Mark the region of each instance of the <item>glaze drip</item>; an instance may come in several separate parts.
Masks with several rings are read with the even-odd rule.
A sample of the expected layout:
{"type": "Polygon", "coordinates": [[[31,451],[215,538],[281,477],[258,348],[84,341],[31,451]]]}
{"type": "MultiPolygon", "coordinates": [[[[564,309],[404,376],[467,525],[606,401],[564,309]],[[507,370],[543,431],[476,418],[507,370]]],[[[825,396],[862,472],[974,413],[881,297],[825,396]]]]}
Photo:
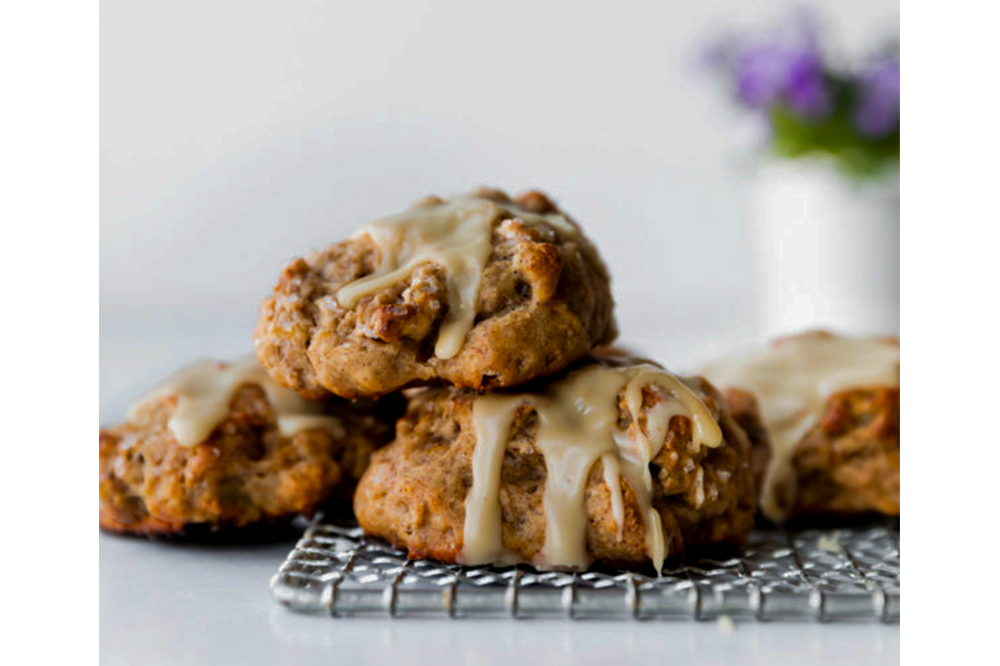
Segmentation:
{"type": "Polygon", "coordinates": [[[406,279],[418,265],[434,263],[443,267],[447,275],[448,309],[440,328],[435,346],[435,357],[443,359],[451,358],[459,352],[475,319],[477,299],[482,273],[492,251],[492,234],[494,226],[502,220],[517,219],[529,226],[547,225],[557,233],[571,238],[579,234],[577,228],[561,215],[532,213],[512,202],[497,203],[496,196],[486,198],[489,193],[475,192],[447,201],[431,197],[404,212],[372,223],[360,230],[356,236],[368,235],[380,250],[380,264],[374,272],[342,287],[336,294],[337,302],[344,308],[353,307],[361,298],[406,279]]]}
{"type": "Polygon", "coordinates": [[[761,511],[775,522],[785,520],[794,506],[796,491],[796,481],[792,462],[796,445],[818,422],[825,410],[828,399],[837,392],[852,389],[899,386],[900,351],[897,345],[879,339],[843,337],[819,332],[813,332],[780,340],[765,350],[715,363],[703,369],[703,374],[717,386],[742,388],[753,392],[757,397],[764,422],[770,433],[772,448],[771,460],[765,475],[760,501],[761,511]]]}
{"type": "Polygon", "coordinates": [[[208,439],[212,432],[227,416],[232,398],[241,386],[252,383],[261,387],[275,413],[279,430],[284,436],[291,436],[300,431],[315,428],[335,428],[338,421],[324,414],[323,404],[305,399],[294,392],[275,383],[252,354],[230,364],[209,361],[196,363],[181,370],[166,382],[133,405],[128,412],[128,421],[143,424],[146,409],[168,396],[176,396],[177,404],[167,426],[179,444],[183,446],[194,446],[208,439]]]}
{"type": "Polygon", "coordinates": [[[688,384],[651,363],[618,368],[596,364],[574,371],[535,394],[495,395],[479,396],[472,407],[477,442],[473,457],[473,485],[467,497],[463,549],[459,560],[468,564],[495,563],[511,560],[502,545],[499,497],[500,475],[510,428],[519,407],[534,409],[539,420],[535,445],[545,458],[547,474],[543,497],[546,525],[544,545],[533,563],[543,568],[584,569],[592,562],[585,543],[588,520],[585,503],[585,490],[591,470],[599,460],[603,465],[604,479],[611,496],[612,510],[621,539],[625,516],[621,477],[627,482],[636,499],[645,528],[647,552],[658,572],[670,547],[665,543],[660,515],[652,504],[653,482],[648,465],[664,445],[671,417],[682,416],[692,421],[692,447],[716,447],[722,443],[722,433],[711,412],[688,384]],[[645,391],[656,393],[658,402],[643,411],[645,391]],[[621,428],[619,419],[621,402],[631,419],[627,428],[621,428]]]}

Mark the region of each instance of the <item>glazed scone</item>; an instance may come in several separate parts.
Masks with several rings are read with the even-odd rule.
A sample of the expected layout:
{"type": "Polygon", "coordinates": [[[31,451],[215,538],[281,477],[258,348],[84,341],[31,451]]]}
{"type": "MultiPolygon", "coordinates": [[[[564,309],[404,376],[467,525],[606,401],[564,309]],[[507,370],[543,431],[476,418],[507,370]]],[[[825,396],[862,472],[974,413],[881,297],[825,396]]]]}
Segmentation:
{"type": "Polygon", "coordinates": [[[750,355],[722,361],[703,369],[704,375],[724,389],[733,416],[752,432],[756,421],[764,424],[753,438],[758,445],[770,448],[771,457],[761,490],[760,509],[766,517],[777,523],[806,514],[854,515],[875,512],[893,516],[900,514],[899,385],[900,352],[897,339],[851,338],[815,331],[777,340],[770,348],[750,355]]]}
{"type": "Polygon", "coordinates": [[[321,403],[309,401],[274,383],[252,355],[231,365],[209,362],[192,365],[135,405],[124,424],[100,430],[100,528],[110,531],[150,535],[175,535],[195,525],[216,529],[279,521],[311,512],[328,500],[348,498],[374,450],[391,439],[393,415],[382,415],[377,407],[358,406],[337,400],[321,403]]]}
{"type": "Polygon", "coordinates": [[[501,191],[482,189],[446,201],[430,196],[403,213],[367,225],[350,239],[291,262],[284,270],[272,295],[264,301],[254,338],[258,358],[278,383],[313,399],[332,393],[347,398],[379,396],[406,387],[442,382],[482,390],[510,387],[559,371],[616,335],[608,272],[596,250],[577,225],[540,192],[530,192],[513,200],[501,191]]]}
{"type": "Polygon", "coordinates": [[[408,550],[410,555],[466,564],[529,562],[539,569],[580,570],[595,562],[632,566],[650,563],[659,571],[665,558],[681,555],[686,548],[744,541],[752,525],[756,498],[752,477],[749,440],[729,415],[723,398],[703,379],[678,379],[649,363],[619,365],[606,361],[582,363],[560,378],[534,384],[531,391],[486,394],[450,387],[424,389],[411,398],[407,415],[398,422],[395,442],[375,453],[354,497],[355,514],[365,531],[408,550]]]}

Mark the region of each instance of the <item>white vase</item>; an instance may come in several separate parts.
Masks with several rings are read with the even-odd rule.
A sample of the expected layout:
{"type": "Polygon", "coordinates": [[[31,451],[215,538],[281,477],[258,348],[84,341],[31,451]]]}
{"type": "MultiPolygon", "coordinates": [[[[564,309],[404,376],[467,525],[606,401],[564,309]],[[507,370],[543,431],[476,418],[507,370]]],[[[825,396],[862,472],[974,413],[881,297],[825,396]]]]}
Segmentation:
{"type": "Polygon", "coordinates": [[[757,172],[750,196],[753,253],[759,326],[768,337],[819,326],[849,334],[890,334],[899,332],[899,172],[867,180],[853,179],[840,172],[832,162],[816,159],[769,161],[757,172]]]}

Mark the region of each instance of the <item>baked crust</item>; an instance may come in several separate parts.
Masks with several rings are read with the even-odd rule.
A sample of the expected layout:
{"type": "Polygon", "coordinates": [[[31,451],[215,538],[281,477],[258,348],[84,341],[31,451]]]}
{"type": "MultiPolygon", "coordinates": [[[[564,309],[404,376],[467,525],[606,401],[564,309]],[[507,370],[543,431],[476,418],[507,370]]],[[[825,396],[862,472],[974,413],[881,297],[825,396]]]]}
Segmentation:
{"type": "MultiPolygon", "coordinates": [[[[896,516],[900,510],[899,388],[880,387],[845,391],[834,394],[827,401],[822,418],[795,446],[792,460],[796,484],[795,500],[790,517],[819,514],[854,515],[874,512],[896,516]]],[[[733,389],[725,394],[734,418],[751,434],[756,456],[763,456],[769,446],[766,431],[761,424],[753,396],[745,391],[733,389]]]]}
{"type": "MultiPolygon", "coordinates": [[[[454,563],[462,552],[466,496],[472,484],[472,453],[476,444],[472,416],[475,392],[448,387],[422,390],[412,398],[406,416],[398,422],[396,441],[376,453],[355,494],[354,507],[359,523],[367,532],[408,550],[411,558],[427,557],[454,563]]],[[[722,446],[691,451],[692,424],[685,416],[673,417],[664,445],[650,465],[654,488],[652,502],[660,514],[669,557],[681,555],[685,549],[723,543],[742,544],[751,528],[757,500],[750,467],[750,441],[729,414],[723,399],[706,381],[701,380],[705,403],[720,422],[724,439],[722,446]]],[[[539,553],[545,539],[544,490],[546,479],[546,459],[536,447],[537,417],[534,408],[526,405],[517,410],[508,438],[500,480],[503,546],[523,561],[530,561],[539,553]]],[[[620,538],[612,509],[610,491],[604,481],[602,465],[598,460],[591,469],[584,493],[588,523],[586,534],[587,550],[595,561],[630,566],[648,562],[644,525],[635,497],[625,477],[620,477],[626,516],[620,538]]],[[[660,398],[646,390],[640,424],[660,398]]],[[[626,429],[631,421],[622,396],[619,426],[626,429]]]]}
{"type": "MultiPolygon", "coordinates": [[[[277,382],[315,400],[331,393],[347,398],[378,396],[407,387],[443,382],[484,391],[515,386],[535,378],[555,373],[616,336],[609,273],[593,245],[582,235],[567,239],[547,225],[528,226],[512,216],[493,226],[492,251],[484,269],[476,303],[476,319],[459,353],[448,359],[434,357],[434,342],[449,305],[445,270],[432,262],[420,265],[404,280],[362,298],[351,308],[341,307],[335,296],[340,288],[373,272],[380,265],[379,249],[369,236],[363,234],[291,262],[282,273],[272,295],[263,302],[254,338],[258,359],[277,382]]],[[[479,190],[475,194],[503,205],[514,203],[536,214],[559,213],[555,205],[540,192],[529,192],[513,200],[497,190],[479,190]]]]}
{"type": "Polygon", "coordinates": [[[170,395],[145,408],[141,424],[126,423],[100,431],[100,527],[107,531],[147,535],[176,535],[195,525],[218,529],[285,520],[300,514],[310,514],[326,501],[348,499],[372,452],[391,438],[391,425],[381,414],[342,403],[329,405],[328,413],[334,417],[334,427],[306,429],[286,438],[279,432],[272,407],[258,385],[246,383],[237,390],[230,403],[229,413],[205,442],[189,447],[179,445],[167,425],[176,405],[176,397],[170,395]]]}
{"type": "Polygon", "coordinates": [[[796,447],[793,459],[798,488],[795,515],[824,513],[846,515],[874,512],[895,516],[900,514],[899,388],[882,387],[841,392],[832,396],[822,421],[796,447]]]}

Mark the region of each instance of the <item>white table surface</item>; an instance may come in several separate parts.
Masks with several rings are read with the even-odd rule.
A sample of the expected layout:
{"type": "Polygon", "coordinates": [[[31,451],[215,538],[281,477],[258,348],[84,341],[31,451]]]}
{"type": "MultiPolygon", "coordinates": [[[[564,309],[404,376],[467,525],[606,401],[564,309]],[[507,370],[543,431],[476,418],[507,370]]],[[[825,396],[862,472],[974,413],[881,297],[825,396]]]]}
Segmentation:
{"type": "MultiPolygon", "coordinates": [[[[725,634],[715,622],[649,622],[386,619],[338,619],[294,614],[270,600],[267,584],[291,547],[292,542],[257,545],[201,545],[154,542],[101,534],[100,539],[100,639],[102,664],[252,664],[363,663],[404,665],[430,663],[494,664],[585,664],[628,663],[632,659],[707,664],[886,664],[899,662],[899,627],[871,624],[823,625],[812,623],[738,623],[734,632],[725,634]]],[[[253,313],[101,314],[101,423],[120,421],[127,403],[181,363],[202,357],[231,357],[248,350],[253,313]]],[[[619,302],[621,328],[638,333],[626,340],[676,367],[690,366],[719,349],[753,337],[747,307],[736,302],[708,310],[678,306],[655,308],[619,302]],[[692,320],[681,335],[671,321],[680,311],[692,320]]]]}

